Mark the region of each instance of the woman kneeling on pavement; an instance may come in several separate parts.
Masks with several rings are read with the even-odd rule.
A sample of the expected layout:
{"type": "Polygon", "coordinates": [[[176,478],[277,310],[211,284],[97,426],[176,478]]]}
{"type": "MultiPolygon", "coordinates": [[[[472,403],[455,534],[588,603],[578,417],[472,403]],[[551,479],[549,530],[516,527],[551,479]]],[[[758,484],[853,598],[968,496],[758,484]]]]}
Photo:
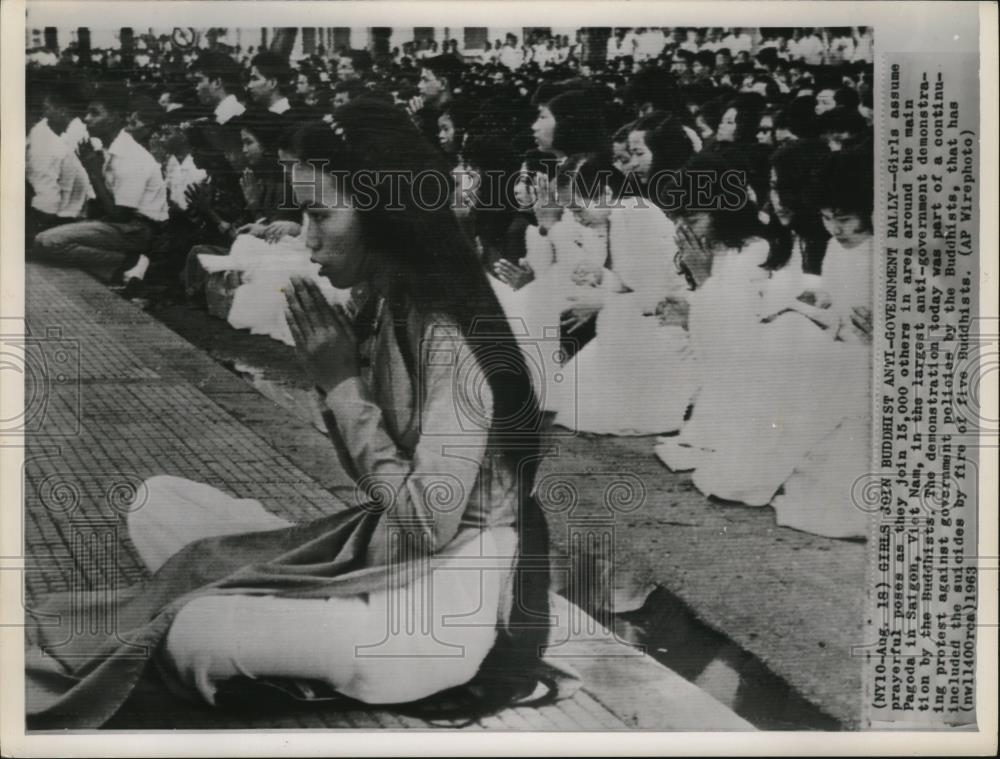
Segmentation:
{"type": "MultiPolygon", "coordinates": [[[[531,492],[539,454],[539,411],[521,353],[474,252],[449,209],[419,208],[411,184],[392,180],[447,168],[400,111],[370,99],[339,108],[336,125],[309,124],[296,135],[296,193],[310,216],[307,244],[322,273],[335,287],[353,289],[347,308],[328,305],[316,285],[298,278],[287,291],[288,319],[300,355],[313,378],[338,458],[357,484],[357,503],[296,525],[270,513],[257,500],[237,499],[215,488],[173,476],[152,477],[129,519],[130,536],[153,577],[119,593],[118,630],[96,647],[94,638],[67,641],[66,630],[39,624],[28,662],[31,727],[95,727],[113,716],[151,662],[176,692],[212,703],[236,677],[263,683],[301,683],[364,703],[433,704],[433,694],[459,694],[472,715],[567,694],[557,670],[540,659],[549,635],[548,525],[531,492]],[[363,206],[353,180],[363,168],[383,175],[363,206]],[[390,623],[400,612],[416,624],[390,623]],[[146,646],[152,657],[135,656],[136,646],[146,646]]],[[[44,610],[68,620],[81,601],[66,594],[44,610]]]]}

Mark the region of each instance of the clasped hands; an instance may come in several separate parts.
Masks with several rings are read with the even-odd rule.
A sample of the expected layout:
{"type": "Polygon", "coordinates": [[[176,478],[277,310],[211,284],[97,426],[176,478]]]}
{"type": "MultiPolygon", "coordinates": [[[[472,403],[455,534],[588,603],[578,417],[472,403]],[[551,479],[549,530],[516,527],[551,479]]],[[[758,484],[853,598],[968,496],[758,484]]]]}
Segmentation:
{"type": "Polygon", "coordinates": [[[677,250],[674,261],[678,272],[684,274],[692,289],[697,289],[711,276],[713,256],[709,245],[706,239],[696,235],[686,223],[681,222],[676,226],[675,242],[677,250]]]}
{"type": "Polygon", "coordinates": [[[327,394],[342,382],[360,375],[360,362],[356,332],[343,306],[330,304],[314,281],[300,277],[292,277],[284,292],[286,299],[285,315],[301,361],[317,387],[327,394]]]}
{"type": "Polygon", "coordinates": [[[103,170],[104,162],[104,152],[100,150],[96,150],[89,140],[82,140],[78,145],[76,149],[77,156],[89,177],[92,177],[103,170]]]}
{"type": "Polygon", "coordinates": [[[493,265],[493,273],[499,280],[505,283],[515,290],[519,289],[535,279],[535,273],[528,263],[526,259],[522,259],[516,264],[506,259],[500,259],[493,265]]]}

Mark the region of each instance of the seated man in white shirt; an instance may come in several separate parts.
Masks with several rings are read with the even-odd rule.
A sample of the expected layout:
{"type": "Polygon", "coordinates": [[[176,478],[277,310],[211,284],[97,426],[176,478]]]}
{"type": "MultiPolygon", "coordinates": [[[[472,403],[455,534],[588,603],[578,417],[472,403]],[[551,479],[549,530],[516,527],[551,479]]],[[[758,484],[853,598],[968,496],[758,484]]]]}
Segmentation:
{"type": "Polygon", "coordinates": [[[650,27],[645,30],[642,35],[640,35],[635,56],[637,60],[651,60],[656,58],[663,53],[667,40],[661,28],[657,27],[650,27]]]}
{"type": "Polygon", "coordinates": [[[283,114],[292,108],[285,94],[292,73],[287,61],[275,53],[263,52],[255,56],[251,62],[251,71],[247,91],[250,97],[257,106],[279,115],[283,114]]]}
{"type": "Polygon", "coordinates": [[[825,44],[814,28],[804,28],[803,35],[795,48],[796,52],[792,59],[794,60],[801,59],[806,64],[812,66],[823,65],[826,49],[825,44]]]}
{"type": "MultiPolygon", "coordinates": [[[[190,206],[188,191],[207,179],[207,173],[195,165],[190,144],[184,131],[178,125],[166,123],[160,126],[150,137],[149,151],[162,167],[167,188],[169,218],[158,244],[152,251],[150,267],[143,281],[155,289],[180,285],[179,276],[183,268],[188,251],[194,246],[205,241],[205,232],[189,212],[190,206]]],[[[138,286],[133,286],[132,290],[138,290],[137,295],[147,294],[138,286]]]]}
{"type": "Polygon", "coordinates": [[[178,211],[184,211],[188,209],[187,189],[207,179],[207,173],[195,165],[189,142],[184,131],[174,124],[163,124],[155,131],[151,139],[150,152],[162,167],[168,191],[168,207],[172,212],[175,206],[178,211]]]}
{"type": "Polygon", "coordinates": [[[608,40],[606,60],[610,62],[627,55],[632,55],[632,48],[626,46],[626,28],[616,28],[612,37],[608,40]]]}
{"type": "Polygon", "coordinates": [[[731,33],[722,40],[722,46],[728,48],[734,57],[741,52],[745,52],[749,54],[752,50],[753,42],[753,38],[742,28],[736,27],[731,29],[731,33]]]}
{"type": "Polygon", "coordinates": [[[35,239],[32,251],[34,256],[55,263],[88,267],[118,264],[133,264],[122,279],[142,279],[149,264],[148,253],[155,244],[163,223],[168,218],[167,191],[160,167],[155,158],[124,129],[130,108],[128,91],[122,85],[108,84],[99,89],[91,98],[85,120],[89,132],[105,146],[103,151],[96,151],[90,143],[82,143],[77,154],[92,184],[100,214],[99,219],[70,223],[40,233],[35,239]]]}
{"type": "Polygon", "coordinates": [[[27,143],[26,166],[26,178],[33,191],[26,219],[26,231],[29,240],[43,230],[79,219],[83,216],[86,201],[92,192],[87,175],[75,152],[75,147],[66,138],[66,132],[77,111],[82,110],[78,95],[79,85],[71,82],[53,82],[48,88],[43,101],[43,118],[31,130],[27,143]]]}
{"type": "Polygon", "coordinates": [[[501,64],[509,69],[514,70],[520,67],[524,61],[524,54],[518,44],[518,39],[516,35],[508,33],[506,37],[506,41],[500,52],[498,59],[501,64]]]}

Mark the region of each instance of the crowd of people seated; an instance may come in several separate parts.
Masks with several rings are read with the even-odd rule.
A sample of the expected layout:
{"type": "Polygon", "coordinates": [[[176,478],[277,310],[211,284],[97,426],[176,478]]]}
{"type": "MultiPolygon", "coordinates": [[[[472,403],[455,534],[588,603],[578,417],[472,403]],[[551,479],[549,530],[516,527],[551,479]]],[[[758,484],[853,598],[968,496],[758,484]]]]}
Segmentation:
{"type": "Polygon", "coordinates": [[[299,130],[320,122],[337,131],[337,108],[366,98],[402,111],[451,166],[446,192],[528,359],[540,400],[557,424],[580,432],[658,436],[654,453],[673,471],[689,471],[704,494],[752,506],[773,505],[780,524],[832,537],[865,537],[866,517],[851,501],[852,484],[867,468],[873,241],[872,53],[870,29],[614,29],[605,56],[583,55],[583,33],[542,36],[522,45],[513,33],[472,55],[450,40],[439,49],[421,40],[380,55],[367,50],[320,51],[293,63],[276,52],[213,47],[195,52],[148,46],[139,57],[99,51],[28,60],[27,256],[66,267],[115,266],[112,283],[128,299],[188,298],[239,327],[294,345],[284,314],[284,287],[292,276],[312,281],[332,304],[349,302],[311,259],[310,216],[297,201],[288,170],[299,130]],[[690,189],[694,176],[714,177],[741,202],[700,201],[690,189]]]}

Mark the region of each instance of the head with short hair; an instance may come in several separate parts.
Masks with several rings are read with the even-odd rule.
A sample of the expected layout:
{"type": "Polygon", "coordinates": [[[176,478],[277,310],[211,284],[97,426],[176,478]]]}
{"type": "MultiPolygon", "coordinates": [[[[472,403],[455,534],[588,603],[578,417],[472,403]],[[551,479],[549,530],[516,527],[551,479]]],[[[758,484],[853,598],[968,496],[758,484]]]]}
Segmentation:
{"type": "Polygon", "coordinates": [[[256,104],[265,108],[285,95],[291,76],[291,70],[286,60],[277,54],[270,52],[263,52],[255,56],[251,61],[250,77],[247,87],[247,91],[251,98],[256,104]]]}
{"type": "Polygon", "coordinates": [[[157,102],[147,95],[138,95],[133,97],[130,105],[125,128],[133,137],[136,141],[143,145],[148,147],[148,141],[153,132],[163,120],[164,114],[162,109],[157,102]]]}
{"type": "Polygon", "coordinates": [[[868,124],[862,115],[855,109],[838,107],[822,114],[818,120],[818,131],[821,137],[831,151],[835,152],[856,143],[868,133],[868,124]]]}
{"type": "Polygon", "coordinates": [[[348,50],[339,56],[336,71],[337,78],[341,81],[348,81],[366,78],[371,72],[373,63],[371,54],[364,50],[348,50]]]}
{"type": "Polygon", "coordinates": [[[81,95],[79,82],[67,81],[53,81],[46,86],[42,100],[42,112],[52,130],[58,134],[64,132],[71,121],[84,111],[85,101],[81,95]]]}
{"type": "Polygon", "coordinates": [[[296,76],[296,92],[299,96],[306,97],[314,93],[314,91],[322,86],[322,81],[319,71],[311,68],[304,67],[299,69],[296,76]]]}
{"type": "Polygon", "coordinates": [[[229,95],[238,93],[241,88],[243,72],[238,63],[228,56],[222,53],[211,51],[204,51],[192,64],[190,70],[195,79],[196,92],[200,102],[206,105],[216,105],[229,95]]]}
{"type": "Polygon", "coordinates": [[[131,100],[128,90],[123,84],[115,82],[107,82],[94,89],[90,97],[84,121],[91,136],[96,137],[107,147],[125,126],[130,112],[131,100]]]}
{"type": "Polygon", "coordinates": [[[421,64],[421,72],[418,87],[419,92],[429,104],[437,104],[446,100],[450,95],[452,90],[459,82],[462,71],[461,63],[452,55],[446,54],[425,59],[421,64]]]}
{"type": "Polygon", "coordinates": [[[190,142],[185,132],[178,124],[164,123],[157,127],[152,135],[150,151],[153,152],[154,146],[158,146],[164,153],[180,158],[185,157],[191,152],[190,142]]]}
{"type": "Polygon", "coordinates": [[[861,101],[860,93],[855,89],[847,86],[841,86],[834,93],[834,99],[838,107],[845,108],[849,110],[853,110],[857,109],[861,101]]]}
{"type": "Polygon", "coordinates": [[[853,248],[871,236],[874,199],[874,171],[871,145],[866,143],[855,148],[831,153],[815,176],[813,193],[827,230],[843,247],[853,248]]]}

